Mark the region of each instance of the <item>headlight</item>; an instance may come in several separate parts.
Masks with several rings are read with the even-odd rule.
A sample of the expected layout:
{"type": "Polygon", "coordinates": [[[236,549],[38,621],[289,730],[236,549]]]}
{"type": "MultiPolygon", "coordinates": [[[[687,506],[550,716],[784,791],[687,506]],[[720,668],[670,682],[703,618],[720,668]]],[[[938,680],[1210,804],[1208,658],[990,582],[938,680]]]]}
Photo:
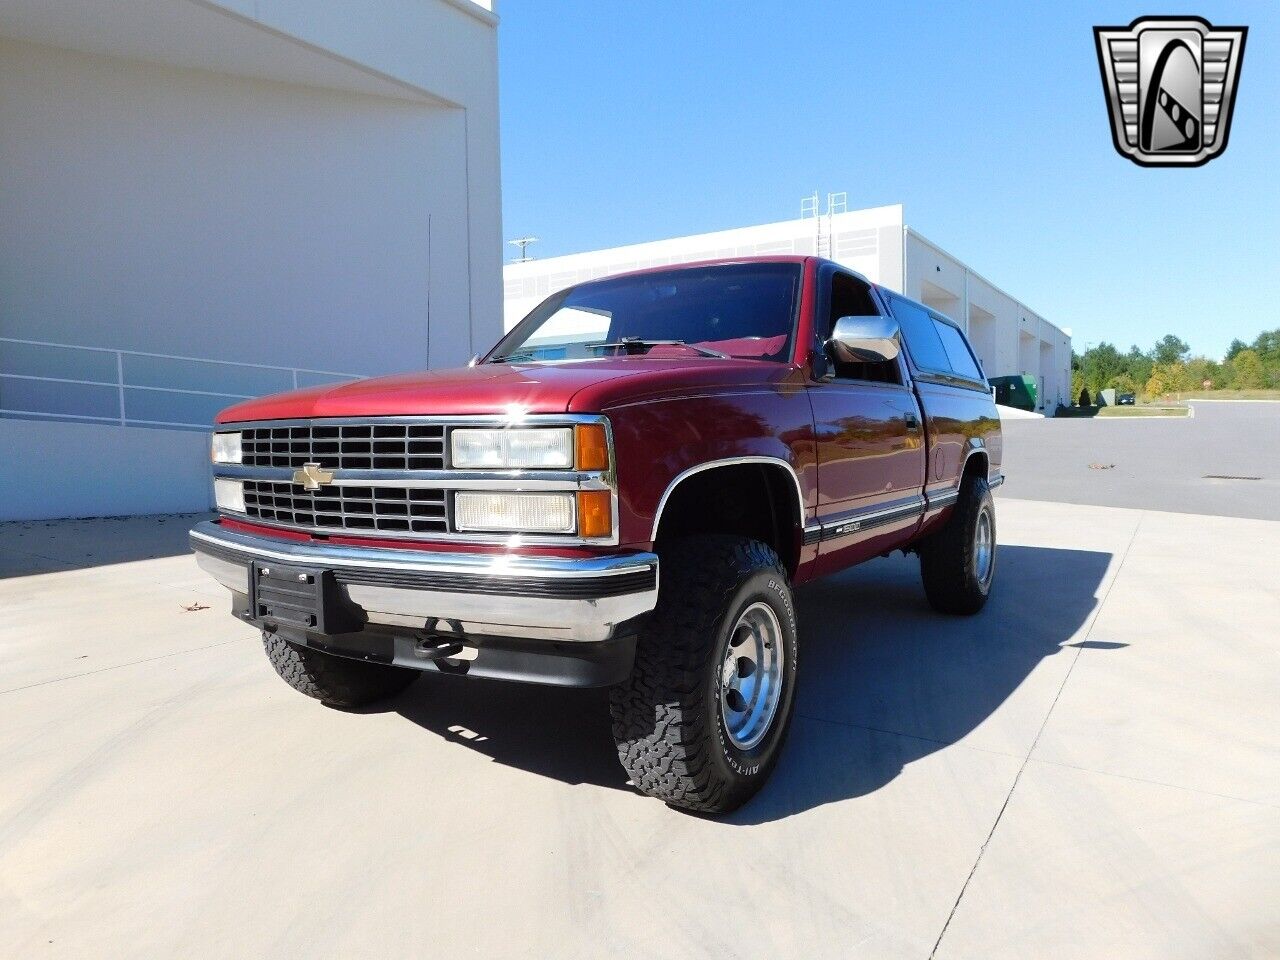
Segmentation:
{"type": "Polygon", "coordinates": [[[566,469],[573,467],[573,430],[565,428],[502,429],[455,429],[451,431],[451,460],[453,468],[566,469]]]}
{"type": "Polygon", "coordinates": [[[458,531],[517,533],[572,533],[576,531],[575,498],[573,493],[515,493],[457,492],[454,503],[454,522],[458,531]]]}
{"type": "Polygon", "coordinates": [[[243,459],[242,450],[242,434],[238,431],[212,434],[212,459],[214,463],[227,464],[241,464],[243,459]]]}
{"type": "Polygon", "coordinates": [[[214,484],[215,502],[219,510],[240,513],[246,513],[243,481],[215,477],[214,484]]]}

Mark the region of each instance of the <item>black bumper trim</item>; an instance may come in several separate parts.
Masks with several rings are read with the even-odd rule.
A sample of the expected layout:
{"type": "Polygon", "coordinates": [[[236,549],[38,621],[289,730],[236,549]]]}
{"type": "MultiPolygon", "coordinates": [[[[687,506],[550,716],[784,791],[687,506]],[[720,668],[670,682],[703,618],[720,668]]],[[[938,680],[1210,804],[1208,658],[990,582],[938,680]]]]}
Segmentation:
{"type": "MultiPolygon", "coordinates": [[[[608,687],[623,682],[632,672],[639,624],[621,625],[616,635],[607,640],[593,643],[530,641],[509,638],[468,636],[465,641],[477,647],[475,658],[471,660],[426,658],[417,653],[420,634],[415,632],[368,630],[348,634],[320,635],[293,627],[279,627],[271,632],[293,643],[307,646],[335,656],[382,663],[446,675],[578,688],[608,687]]],[[[261,623],[242,616],[246,622],[261,627],[261,623]]]]}

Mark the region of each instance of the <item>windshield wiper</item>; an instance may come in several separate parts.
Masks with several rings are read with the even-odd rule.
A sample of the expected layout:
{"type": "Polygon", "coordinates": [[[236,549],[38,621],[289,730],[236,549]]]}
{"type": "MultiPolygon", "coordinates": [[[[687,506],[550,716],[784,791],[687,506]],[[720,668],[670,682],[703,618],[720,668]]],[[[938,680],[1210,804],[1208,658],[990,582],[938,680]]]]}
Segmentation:
{"type": "Polygon", "coordinates": [[[678,339],[649,339],[634,337],[624,337],[614,342],[597,342],[585,344],[588,348],[621,349],[627,355],[643,354],[655,346],[681,346],[695,351],[704,356],[728,359],[728,355],[711,349],[688,343],[678,339]]]}
{"type": "Polygon", "coordinates": [[[514,353],[492,358],[484,362],[487,363],[531,362],[535,360],[535,354],[528,352],[523,353],[514,353]]]}

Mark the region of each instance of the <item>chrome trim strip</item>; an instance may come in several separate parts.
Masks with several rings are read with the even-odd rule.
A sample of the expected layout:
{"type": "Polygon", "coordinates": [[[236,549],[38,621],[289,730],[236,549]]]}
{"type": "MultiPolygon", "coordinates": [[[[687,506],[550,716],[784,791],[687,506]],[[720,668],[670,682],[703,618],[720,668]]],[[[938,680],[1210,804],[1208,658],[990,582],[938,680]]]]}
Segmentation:
{"type": "Polygon", "coordinates": [[[895,503],[889,506],[862,508],[823,519],[820,523],[820,540],[824,541],[856,533],[860,533],[901,520],[916,518],[926,510],[926,498],[917,495],[895,503]]]}
{"type": "Polygon", "coordinates": [[[959,491],[955,489],[935,494],[926,493],[927,506],[926,513],[930,513],[939,510],[956,502],[959,497],[959,491]]]}
{"type": "Polygon", "coordinates": [[[449,553],[418,550],[401,550],[379,547],[353,547],[325,543],[284,541],[223,529],[214,521],[201,521],[190,532],[191,540],[247,554],[255,558],[316,565],[332,568],[347,567],[377,570],[399,570],[421,572],[464,573],[487,576],[600,577],[648,571],[657,565],[657,555],[650,553],[634,553],[572,558],[503,554],[449,553]]]}
{"type": "Polygon", "coordinates": [[[1002,474],[993,479],[989,479],[988,484],[991,489],[994,489],[1002,485],[1005,481],[1005,476],[1002,474]]]}
{"type": "MultiPolygon", "coordinates": [[[[333,470],[334,479],[324,486],[380,487],[461,490],[531,490],[554,491],[606,490],[611,489],[603,471],[535,471],[519,470],[479,472],[475,471],[428,470],[417,471],[396,470],[333,470]]],[[[216,464],[213,469],[213,476],[232,479],[292,482],[295,470],[283,467],[264,467],[216,464]]]]}
{"type": "Polygon", "coordinates": [[[740,456],[709,461],[690,467],[679,474],[670,482],[659,500],[651,532],[651,541],[656,541],[663,511],[672,494],[679,484],[692,475],[721,467],[755,463],[784,467],[789,473],[794,483],[797,499],[798,515],[802,523],[806,520],[803,491],[800,480],[793,466],[785,460],[768,456],[740,456]]]}

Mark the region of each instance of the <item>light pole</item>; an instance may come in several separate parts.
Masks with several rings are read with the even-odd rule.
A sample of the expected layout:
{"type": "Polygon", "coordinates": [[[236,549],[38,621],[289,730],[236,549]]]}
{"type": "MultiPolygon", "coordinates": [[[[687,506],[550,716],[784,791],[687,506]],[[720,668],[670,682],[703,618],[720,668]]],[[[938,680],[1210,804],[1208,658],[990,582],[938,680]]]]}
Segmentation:
{"type": "Polygon", "coordinates": [[[531,244],[539,241],[540,238],[533,236],[528,236],[507,241],[510,244],[519,248],[520,252],[520,256],[512,261],[516,263],[526,262],[532,259],[527,253],[527,247],[531,244]]]}

